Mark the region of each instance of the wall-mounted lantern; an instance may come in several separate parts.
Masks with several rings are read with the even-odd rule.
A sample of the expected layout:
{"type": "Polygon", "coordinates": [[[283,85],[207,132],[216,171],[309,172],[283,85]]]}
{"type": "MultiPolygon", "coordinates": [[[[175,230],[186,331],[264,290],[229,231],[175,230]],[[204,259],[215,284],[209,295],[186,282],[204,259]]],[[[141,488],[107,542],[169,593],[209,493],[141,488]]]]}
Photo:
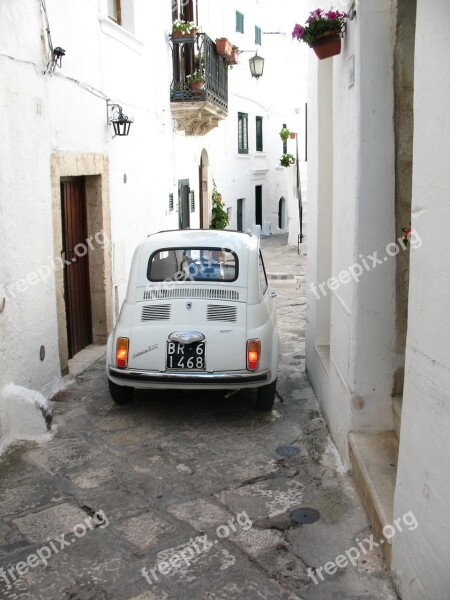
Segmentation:
{"type": "Polygon", "coordinates": [[[61,68],[62,64],[62,57],[65,56],[65,51],[62,47],[57,47],[53,49],[52,58],[53,65],[58,67],[61,68]]]}
{"type": "Polygon", "coordinates": [[[259,57],[256,51],[256,55],[249,59],[249,61],[250,70],[252,77],[253,77],[257,79],[262,76],[264,68],[264,58],[260,56],[259,57]]]}
{"type": "Polygon", "coordinates": [[[131,124],[134,122],[134,119],[127,116],[123,114],[122,107],[118,104],[109,104],[107,101],[108,120],[108,124],[112,124],[114,129],[115,136],[128,136],[131,124]]]}

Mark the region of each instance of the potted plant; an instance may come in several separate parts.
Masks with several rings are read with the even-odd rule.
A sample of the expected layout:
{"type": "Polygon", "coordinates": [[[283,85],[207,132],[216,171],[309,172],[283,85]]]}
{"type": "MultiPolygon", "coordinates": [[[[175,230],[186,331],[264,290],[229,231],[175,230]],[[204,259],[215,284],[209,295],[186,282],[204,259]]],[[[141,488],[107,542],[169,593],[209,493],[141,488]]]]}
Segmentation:
{"type": "Polygon", "coordinates": [[[189,21],[185,21],[177,19],[172,24],[172,37],[194,37],[197,32],[197,27],[194,23],[189,21]]]}
{"type": "Polygon", "coordinates": [[[231,56],[232,50],[232,46],[230,42],[229,42],[227,38],[218,38],[215,43],[217,52],[219,55],[228,60],[231,56]]]}
{"type": "Polygon", "coordinates": [[[346,27],[347,14],[339,11],[330,11],[326,12],[320,8],[311,12],[304,26],[296,24],[292,33],[292,38],[307,43],[315,52],[319,59],[325,59],[339,54],[341,50],[341,39],[346,27]]]}
{"type": "Polygon", "coordinates": [[[225,229],[229,222],[229,217],[228,213],[225,209],[225,205],[220,194],[217,189],[215,182],[213,180],[213,188],[211,196],[212,202],[212,217],[210,225],[210,229],[225,229]]]}
{"type": "Polygon", "coordinates": [[[287,140],[290,136],[290,130],[285,127],[283,127],[279,133],[280,136],[283,142],[286,142],[287,140]]]}
{"type": "Polygon", "coordinates": [[[235,65],[239,63],[239,49],[236,45],[232,45],[232,49],[230,58],[229,59],[229,64],[231,65],[235,65]]]}
{"type": "Polygon", "coordinates": [[[205,74],[204,69],[200,68],[195,70],[193,74],[186,76],[186,82],[188,85],[189,89],[194,90],[204,89],[203,88],[205,84],[205,74]]]}
{"type": "Polygon", "coordinates": [[[293,155],[291,154],[283,154],[280,160],[280,162],[281,166],[285,167],[289,167],[291,165],[295,163],[295,159],[293,155]]]}

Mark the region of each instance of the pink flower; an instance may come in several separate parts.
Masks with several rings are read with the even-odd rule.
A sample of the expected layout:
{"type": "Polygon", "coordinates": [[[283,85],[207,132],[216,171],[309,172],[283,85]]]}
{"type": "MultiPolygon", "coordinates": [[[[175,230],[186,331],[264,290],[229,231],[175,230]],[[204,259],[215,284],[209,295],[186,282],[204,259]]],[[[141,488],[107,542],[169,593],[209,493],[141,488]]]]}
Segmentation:
{"type": "Polygon", "coordinates": [[[305,30],[301,25],[297,24],[296,24],[292,33],[292,38],[295,39],[293,38],[301,39],[303,35],[305,30]]]}

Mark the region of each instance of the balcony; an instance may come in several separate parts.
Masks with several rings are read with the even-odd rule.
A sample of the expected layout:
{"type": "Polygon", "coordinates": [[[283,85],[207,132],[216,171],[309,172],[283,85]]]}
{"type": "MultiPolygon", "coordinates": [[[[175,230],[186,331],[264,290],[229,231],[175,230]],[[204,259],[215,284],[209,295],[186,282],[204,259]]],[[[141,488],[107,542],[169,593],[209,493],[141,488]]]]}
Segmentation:
{"type": "Polygon", "coordinates": [[[173,61],[173,79],[170,92],[171,108],[174,118],[176,131],[185,131],[186,135],[198,136],[207,134],[211,129],[218,126],[219,122],[227,117],[228,111],[228,62],[218,54],[214,43],[205,33],[199,33],[192,37],[171,37],[173,61]]]}

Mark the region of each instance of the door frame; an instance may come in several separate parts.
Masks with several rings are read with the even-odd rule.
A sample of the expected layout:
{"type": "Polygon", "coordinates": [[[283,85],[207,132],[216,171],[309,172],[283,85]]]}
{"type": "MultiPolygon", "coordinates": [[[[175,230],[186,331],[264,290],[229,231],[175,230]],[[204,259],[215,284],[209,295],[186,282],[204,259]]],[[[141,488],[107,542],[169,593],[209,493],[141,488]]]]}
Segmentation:
{"type": "Polygon", "coordinates": [[[68,349],[66,313],[64,295],[64,274],[60,262],[62,247],[61,198],[60,182],[62,177],[85,177],[88,237],[98,234],[96,239],[102,239],[103,243],[95,245],[90,257],[90,283],[93,344],[106,344],[108,335],[114,325],[114,292],[112,272],[112,257],[109,194],[109,169],[107,156],[100,154],[78,154],[52,153],[50,162],[51,176],[52,213],[53,231],[53,247],[55,262],[54,282],[55,287],[58,335],[58,345],[61,375],[68,374],[68,349]]]}

